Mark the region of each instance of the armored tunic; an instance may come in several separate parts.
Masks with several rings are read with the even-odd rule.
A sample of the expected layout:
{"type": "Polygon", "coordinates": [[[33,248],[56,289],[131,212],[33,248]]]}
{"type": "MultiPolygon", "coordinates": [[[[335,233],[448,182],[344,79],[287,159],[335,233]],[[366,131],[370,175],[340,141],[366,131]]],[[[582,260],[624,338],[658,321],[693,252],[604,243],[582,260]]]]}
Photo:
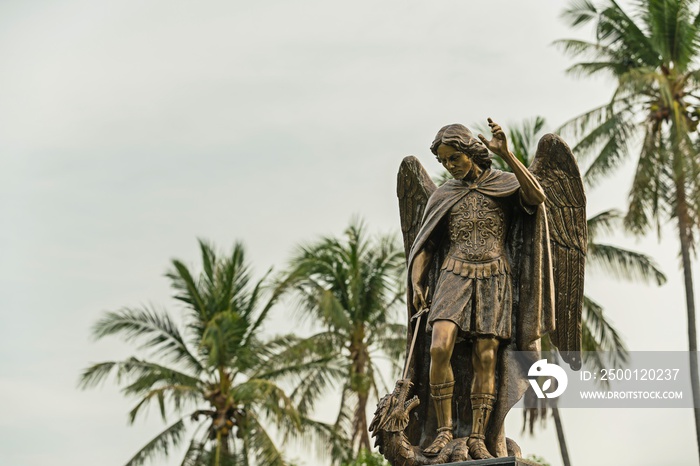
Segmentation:
{"type": "Polygon", "coordinates": [[[511,336],[512,290],[509,262],[506,255],[505,245],[510,221],[513,197],[501,198],[492,197],[471,189],[466,195],[452,206],[445,220],[446,251],[429,316],[429,323],[439,320],[449,320],[455,323],[463,333],[470,336],[487,335],[507,340],[511,336]]]}

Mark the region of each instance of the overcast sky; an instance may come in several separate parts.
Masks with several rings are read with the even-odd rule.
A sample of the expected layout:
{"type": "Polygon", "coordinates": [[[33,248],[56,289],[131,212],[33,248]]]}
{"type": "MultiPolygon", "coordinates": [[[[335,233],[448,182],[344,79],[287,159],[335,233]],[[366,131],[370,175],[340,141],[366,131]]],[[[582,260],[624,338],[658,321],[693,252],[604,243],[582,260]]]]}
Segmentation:
{"type": "MultiPolygon", "coordinates": [[[[236,239],[243,241],[258,273],[283,266],[296,244],[324,234],[340,234],[355,213],[361,215],[374,232],[399,232],[395,186],[396,172],[402,157],[413,153],[434,173],[439,169],[428,148],[438,128],[449,123],[473,124],[491,117],[505,126],[539,114],[553,127],[609,98],[613,81],[569,78],[564,71],[570,63],[551,42],[587,32],[570,32],[558,17],[564,4],[561,0],[493,1],[438,0],[272,1],[7,1],[0,2],[0,331],[0,464],[16,466],[120,466],[164,426],[155,415],[130,428],[125,421],[133,400],[125,400],[113,384],[81,393],[76,387],[80,371],[92,362],[123,358],[133,352],[117,340],[91,341],[89,329],[105,310],[146,303],[169,307],[173,303],[164,274],[172,257],[197,265],[197,237],[207,238],[228,250],[236,239]]],[[[561,413],[574,465],[697,465],[692,410],[569,410],[561,413]]],[[[663,288],[618,282],[598,273],[587,282],[587,292],[602,304],[633,350],[686,350],[686,319],[675,229],[667,227],[662,238],[630,239],[618,234],[609,241],[653,255],[670,279],[663,288]]],[[[630,163],[589,193],[589,214],[624,205],[632,171],[630,163]]],[[[553,424],[533,439],[520,434],[521,413],[515,410],[508,420],[508,434],[518,440],[526,454],[535,453],[557,466],[561,465],[553,424]]],[[[278,308],[267,333],[287,331],[289,308],[278,308]]],[[[294,454],[309,466],[324,464],[302,453],[294,454]]],[[[153,464],[179,464],[177,456],[153,464]]],[[[334,398],[323,409],[335,409],[334,398]]]]}

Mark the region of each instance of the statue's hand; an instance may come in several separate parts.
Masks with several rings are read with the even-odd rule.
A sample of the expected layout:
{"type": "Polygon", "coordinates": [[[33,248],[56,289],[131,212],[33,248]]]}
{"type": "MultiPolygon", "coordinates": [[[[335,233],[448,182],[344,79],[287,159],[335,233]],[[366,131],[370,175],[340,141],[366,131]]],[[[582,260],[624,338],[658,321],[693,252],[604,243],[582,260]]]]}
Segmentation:
{"type": "Polygon", "coordinates": [[[507,157],[509,154],[509,150],[506,135],[502,128],[490,118],[488,118],[488,123],[492,133],[493,138],[489,141],[481,134],[478,135],[479,139],[483,142],[490,151],[502,157],[507,157]]]}
{"type": "Polygon", "coordinates": [[[417,311],[421,311],[423,309],[427,307],[426,293],[424,289],[420,286],[414,286],[413,291],[413,303],[414,307],[417,311]]]}

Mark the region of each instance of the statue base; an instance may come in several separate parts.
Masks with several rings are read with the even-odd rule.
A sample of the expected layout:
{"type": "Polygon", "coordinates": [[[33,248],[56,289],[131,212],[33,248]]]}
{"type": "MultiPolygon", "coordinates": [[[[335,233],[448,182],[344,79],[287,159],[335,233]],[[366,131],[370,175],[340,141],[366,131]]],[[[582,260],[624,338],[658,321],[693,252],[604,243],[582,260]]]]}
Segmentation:
{"type": "MultiPolygon", "coordinates": [[[[514,457],[507,457],[479,460],[472,460],[450,463],[446,463],[445,466],[539,466],[539,464],[532,461],[514,457]]],[[[434,465],[437,466],[443,466],[441,465],[434,465]]]]}

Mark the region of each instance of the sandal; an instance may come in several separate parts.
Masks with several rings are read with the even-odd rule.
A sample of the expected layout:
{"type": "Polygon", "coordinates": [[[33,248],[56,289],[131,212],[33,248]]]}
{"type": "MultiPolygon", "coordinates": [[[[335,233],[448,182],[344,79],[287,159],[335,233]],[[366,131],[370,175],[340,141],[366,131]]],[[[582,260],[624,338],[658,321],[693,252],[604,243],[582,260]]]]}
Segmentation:
{"type": "Polygon", "coordinates": [[[446,427],[442,427],[438,429],[438,433],[435,439],[430,446],[423,450],[423,456],[437,456],[447,444],[453,440],[452,427],[448,426],[446,427]]]}
{"type": "Polygon", "coordinates": [[[489,459],[493,457],[488,450],[485,445],[484,440],[485,437],[482,435],[476,435],[472,434],[467,441],[467,445],[469,450],[469,454],[472,459],[489,459]]]}

